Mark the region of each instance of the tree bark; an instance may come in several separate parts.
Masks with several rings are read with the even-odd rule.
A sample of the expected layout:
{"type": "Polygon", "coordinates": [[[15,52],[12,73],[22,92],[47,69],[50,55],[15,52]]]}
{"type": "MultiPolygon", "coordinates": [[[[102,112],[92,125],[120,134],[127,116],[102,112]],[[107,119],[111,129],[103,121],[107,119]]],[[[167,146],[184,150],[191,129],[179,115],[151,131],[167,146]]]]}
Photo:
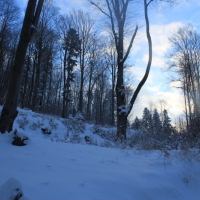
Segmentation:
{"type": "Polygon", "coordinates": [[[144,11],[145,15],[146,29],[146,34],[148,42],[149,54],[147,66],[145,74],[143,78],[140,82],[135,91],[129,105],[129,110],[127,114],[129,115],[133,106],[138,95],[140,91],[147,79],[150,71],[152,60],[152,42],[150,32],[149,26],[148,11],[148,6],[151,1],[150,0],[148,4],[146,1],[147,0],[144,0],[144,11]]]}
{"type": "Polygon", "coordinates": [[[0,119],[0,132],[4,134],[7,130],[9,133],[12,129],[13,123],[18,113],[17,108],[18,101],[21,82],[23,72],[24,62],[26,54],[27,48],[29,44],[35,30],[35,28],[37,24],[44,0],[40,0],[37,5],[37,0],[29,0],[28,3],[26,11],[22,28],[18,45],[16,53],[15,59],[10,78],[9,84],[8,91],[5,104],[2,111],[0,119]]]}
{"type": "Polygon", "coordinates": [[[64,69],[63,78],[63,85],[64,83],[63,90],[63,99],[62,114],[62,118],[65,118],[66,116],[66,100],[67,102],[66,97],[66,74],[67,68],[66,70],[67,66],[67,50],[65,50],[64,55],[64,59],[63,63],[64,61],[63,65],[64,63],[63,69],[64,67],[63,71],[64,69]]]}
{"type": "MultiPolygon", "coordinates": [[[[124,111],[125,106],[120,108],[120,116],[118,113],[118,121],[117,130],[117,134],[118,138],[120,136],[126,139],[126,138],[127,118],[131,111],[137,97],[141,89],[146,81],[148,77],[152,61],[152,42],[149,27],[148,10],[148,6],[151,1],[150,0],[148,4],[146,0],[144,0],[144,8],[146,27],[146,33],[148,42],[149,52],[149,56],[146,71],[144,76],[137,87],[129,104],[128,109],[127,107],[124,111]]],[[[123,102],[123,98],[119,100],[121,100],[121,102],[123,102]]],[[[124,104],[126,103],[122,104],[120,105],[126,105],[124,104]]],[[[136,29],[137,31],[137,28],[136,29]]],[[[118,106],[118,103],[117,104],[118,106]]],[[[118,112],[119,114],[119,111],[118,112]]]]}
{"type": "Polygon", "coordinates": [[[83,108],[83,91],[84,79],[84,75],[85,65],[84,67],[85,63],[85,44],[84,46],[85,41],[81,42],[83,43],[82,46],[82,50],[80,54],[80,68],[81,76],[80,85],[79,100],[78,108],[79,112],[81,112],[82,114],[83,108]]]}

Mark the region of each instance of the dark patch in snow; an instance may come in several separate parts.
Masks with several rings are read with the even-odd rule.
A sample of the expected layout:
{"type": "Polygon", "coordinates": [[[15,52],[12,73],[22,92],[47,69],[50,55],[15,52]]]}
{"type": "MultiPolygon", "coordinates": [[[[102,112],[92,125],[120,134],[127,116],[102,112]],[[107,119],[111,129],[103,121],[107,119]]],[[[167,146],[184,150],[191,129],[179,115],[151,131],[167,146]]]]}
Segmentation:
{"type": "Polygon", "coordinates": [[[26,136],[18,136],[17,134],[17,130],[15,130],[13,140],[12,145],[17,146],[24,146],[28,143],[26,143],[28,139],[26,136]]]}

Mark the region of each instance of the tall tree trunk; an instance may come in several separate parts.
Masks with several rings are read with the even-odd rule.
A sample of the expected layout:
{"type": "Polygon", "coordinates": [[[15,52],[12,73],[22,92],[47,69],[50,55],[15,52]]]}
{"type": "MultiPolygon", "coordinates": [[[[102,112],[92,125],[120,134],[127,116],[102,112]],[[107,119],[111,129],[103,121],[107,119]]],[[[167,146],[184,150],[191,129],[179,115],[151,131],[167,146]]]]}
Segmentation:
{"type": "Polygon", "coordinates": [[[86,115],[87,120],[90,120],[91,118],[91,107],[92,93],[91,87],[92,77],[92,73],[93,71],[91,67],[90,71],[89,80],[88,93],[87,91],[88,95],[87,108],[87,112],[86,110],[87,114],[87,117],[86,115]]]}
{"type": "Polygon", "coordinates": [[[33,64],[32,75],[30,87],[29,95],[28,99],[29,97],[28,102],[28,108],[34,109],[33,104],[33,98],[32,98],[34,94],[34,82],[35,78],[36,64],[36,59],[34,59],[33,64]]]}
{"type": "Polygon", "coordinates": [[[44,0],[40,0],[37,5],[37,0],[29,0],[28,3],[26,11],[22,28],[18,45],[16,53],[15,59],[10,78],[9,86],[5,104],[2,110],[1,116],[0,119],[0,132],[5,133],[6,131],[10,132],[12,129],[13,123],[18,113],[17,109],[17,105],[18,101],[21,82],[23,71],[23,67],[27,48],[35,30],[43,4],[44,0]]]}
{"type": "Polygon", "coordinates": [[[31,57],[27,56],[27,64],[25,72],[24,82],[24,86],[21,96],[21,107],[24,108],[24,106],[27,106],[27,95],[28,97],[27,93],[28,81],[28,77],[30,66],[31,60],[30,62],[30,58],[31,57]]]}
{"type": "Polygon", "coordinates": [[[144,0],[144,8],[146,27],[146,33],[148,41],[149,51],[149,58],[145,74],[135,91],[131,100],[127,108],[126,109],[125,89],[123,77],[124,64],[127,59],[133,44],[138,28],[137,26],[129,44],[128,48],[125,54],[123,54],[124,48],[124,32],[125,22],[127,18],[127,12],[128,4],[132,1],[128,0],[124,1],[116,0],[111,0],[113,1],[106,0],[107,7],[108,9],[108,13],[103,10],[99,5],[95,3],[91,0],[90,2],[100,10],[104,14],[110,19],[111,24],[111,28],[113,35],[117,52],[117,61],[118,67],[116,88],[115,88],[117,100],[117,134],[118,138],[122,139],[126,139],[127,118],[131,111],[137,97],[142,87],[146,81],[148,77],[151,65],[152,59],[152,44],[149,29],[148,10],[148,6],[153,0],[148,1],[144,0]]]}
{"type": "Polygon", "coordinates": [[[118,66],[117,81],[116,88],[117,106],[117,137],[122,139],[126,139],[126,124],[127,118],[121,110],[125,107],[126,102],[125,97],[124,76],[124,62],[122,62],[123,58],[123,53],[124,47],[123,43],[124,37],[124,22],[121,20],[118,21],[119,31],[119,35],[117,49],[117,53],[118,55],[117,60],[118,66]]]}
{"type": "Polygon", "coordinates": [[[186,82],[184,78],[183,83],[183,88],[184,94],[184,98],[185,112],[186,124],[187,132],[189,129],[188,114],[187,102],[186,87],[186,82]]]}
{"type": "MultiPolygon", "coordinates": [[[[112,65],[112,90],[111,105],[111,126],[114,126],[115,122],[115,91],[116,77],[116,72],[115,65],[116,64],[112,65]]],[[[114,61],[115,63],[115,58],[114,61]]]]}
{"type": "Polygon", "coordinates": [[[63,99],[62,114],[62,118],[65,118],[66,116],[66,100],[67,102],[66,97],[66,79],[67,65],[66,67],[67,63],[67,50],[65,50],[64,55],[64,59],[63,63],[64,61],[63,66],[64,64],[63,68],[64,66],[63,81],[63,99]]]}
{"type": "Polygon", "coordinates": [[[83,106],[83,93],[84,77],[84,70],[85,66],[84,68],[85,62],[85,47],[84,42],[83,40],[82,50],[80,54],[80,66],[81,70],[80,68],[81,74],[80,86],[79,99],[78,109],[82,114],[83,106]]]}
{"type": "Polygon", "coordinates": [[[121,134],[124,138],[125,140],[126,138],[127,118],[131,111],[137,97],[141,89],[145,83],[148,77],[150,71],[152,60],[152,43],[149,26],[148,11],[148,6],[151,2],[150,0],[148,4],[146,0],[144,0],[144,8],[146,27],[146,34],[148,42],[148,46],[149,54],[148,61],[145,74],[144,76],[138,85],[134,93],[128,106],[129,107],[125,109],[124,110],[125,106],[120,108],[121,110],[121,116],[118,116],[118,123],[117,128],[119,129],[119,133],[118,131],[117,134],[121,134]]]}

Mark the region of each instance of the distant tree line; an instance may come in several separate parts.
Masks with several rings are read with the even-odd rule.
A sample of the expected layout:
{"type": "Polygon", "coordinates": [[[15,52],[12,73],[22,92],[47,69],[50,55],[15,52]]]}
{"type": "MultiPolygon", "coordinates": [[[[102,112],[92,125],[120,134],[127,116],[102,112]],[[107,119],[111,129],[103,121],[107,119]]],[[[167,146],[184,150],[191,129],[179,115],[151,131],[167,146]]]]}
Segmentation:
{"type": "Polygon", "coordinates": [[[140,120],[137,116],[134,121],[131,125],[131,128],[135,130],[141,130],[141,131],[150,133],[155,134],[166,134],[171,135],[176,133],[175,129],[171,124],[171,120],[169,116],[168,117],[168,112],[165,108],[162,113],[158,113],[157,109],[155,109],[152,111],[151,111],[146,107],[145,106],[142,117],[140,120]],[[162,119],[162,121],[160,117],[161,115],[163,116],[162,119]]]}
{"type": "Polygon", "coordinates": [[[177,88],[181,90],[184,100],[184,108],[185,120],[181,123],[180,132],[187,132],[193,135],[193,137],[197,139],[199,137],[200,129],[200,34],[198,33],[198,29],[191,25],[185,25],[177,30],[169,39],[171,43],[172,47],[169,53],[169,61],[168,66],[171,71],[175,72],[175,76],[173,76],[172,80],[177,88]]]}

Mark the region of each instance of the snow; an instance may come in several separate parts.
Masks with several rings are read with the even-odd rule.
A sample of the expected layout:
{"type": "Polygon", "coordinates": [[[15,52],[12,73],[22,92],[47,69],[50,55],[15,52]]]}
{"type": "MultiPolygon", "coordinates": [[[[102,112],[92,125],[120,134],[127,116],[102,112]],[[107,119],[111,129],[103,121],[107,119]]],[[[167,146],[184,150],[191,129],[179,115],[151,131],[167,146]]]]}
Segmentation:
{"type": "Polygon", "coordinates": [[[126,116],[128,114],[132,107],[132,104],[129,104],[127,107],[127,109],[125,105],[122,105],[117,108],[120,109],[120,114],[124,113],[126,116]]]}
{"type": "Polygon", "coordinates": [[[0,188],[0,200],[10,200],[14,199],[18,194],[20,198],[21,196],[20,200],[29,200],[25,197],[21,195],[23,195],[22,186],[20,182],[14,178],[9,178],[0,188]]]}
{"type": "Polygon", "coordinates": [[[23,199],[36,200],[42,200],[46,199],[51,200],[113,200],[111,199],[120,200],[170,200],[174,199],[179,200],[196,200],[200,199],[200,159],[198,150],[191,150],[184,152],[179,150],[175,151],[169,151],[169,156],[160,151],[146,151],[128,148],[110,148],[100,147],[103,140],[99,135],[91,133],[92,124],[86,124],[83,133],[80,134],[81,142],[78,144],[70,142],[66,135],[69,131],[61,119],[50,116],[41,115],[28,111],[24,111],[20,110],[20,114],[14,124],[20,134],[25,135],[30,139],[26,146],[20,147],[11,145],[12,137],[12,133],[0,134],[0,169],[1,173],[0,178],[0,200],[9,200],[14,193],[16,188],[21,190],[25,196],[23,199]],[[97,141],[97,145],[88,145],[84,140],[85,135],[91,136],[97,141]],[[45,127],[52,130],[52,136],[43,135],[39,127],[45,127]],[[26,122],[23,124],[23,118],[26,122]],[[22,128],[18,128],[21,124],[22,128]]]}

